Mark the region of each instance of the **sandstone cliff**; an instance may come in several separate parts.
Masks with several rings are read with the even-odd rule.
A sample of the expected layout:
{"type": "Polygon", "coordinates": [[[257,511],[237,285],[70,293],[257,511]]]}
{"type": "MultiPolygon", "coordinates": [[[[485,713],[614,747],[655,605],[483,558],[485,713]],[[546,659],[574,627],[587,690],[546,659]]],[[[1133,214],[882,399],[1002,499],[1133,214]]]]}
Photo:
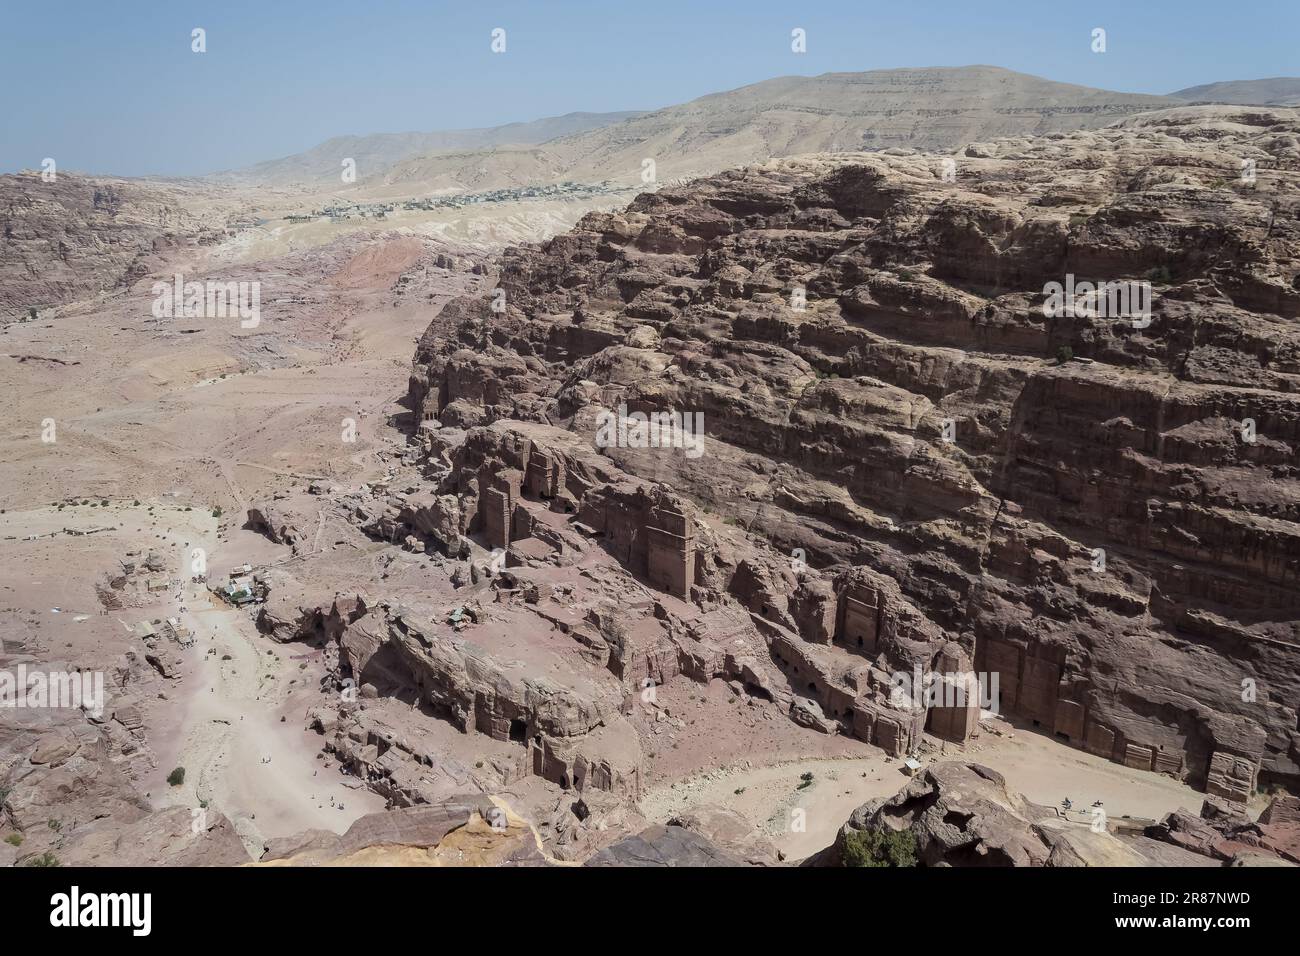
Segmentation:
{"type": "Polygon", "coordinates": [[[57,172],[52,183],[33,173],[0,176],[0,317],[13,318],[77,300],[116,293],[159,270],[171,254],[189,245],[212,243],[224,235],[226,217],[238,204],[233,201],[214,201],[199,188],[130,181],[57,172]]]}
{"type": "MultiPolygon", "coordinates": [[[[481,532],[488,548],[530,537],[538,523],[515,510],[531,491],[559,498],[550,510],[611,516],[609,484],[628,480],[672,490],[673,503],[662,516],[617,505],[617,522],[593,525],[634,573],[703,606],[722,597],[747,607],[787,685],[813,698],[832,723],[874,742],[880,676],[917,661],[930,668],[946,645],[1000,679],[1000,708],[1073,745],[1128,765],[1168,773],[1240,802],[1261,782],[1300,783],[1300,470],[1300,334],[1300,116],[1284,109],[1195,107],[1145,114],[1103,130],[967,145],[948,167],[938,156],[854,154],[777,161],[641,196],[622,213],[594,214],[541,247],[508,250],[494,294],[450,303],[419,341],[409,396],[442,488],[440,547],[481,532]],[[604,413],[621,408],[627,414],[702,413],[703,450],[607,446],[590,462],[604,413]],[[1081,303],[1072,316],[1044,314],[1050,282],[1147,282],[1150,315],[1113,314],[1081,303]],[[697,508],[724,519],[722,540],[687,532],[697,508]],[[507,420],[544,430],[508,438],[507,420]]],[[[921,728],[894,716],[885,746],[905,751],[921,728]]],[[[389,530],[414,528],[411,514],[389,530]]]]}

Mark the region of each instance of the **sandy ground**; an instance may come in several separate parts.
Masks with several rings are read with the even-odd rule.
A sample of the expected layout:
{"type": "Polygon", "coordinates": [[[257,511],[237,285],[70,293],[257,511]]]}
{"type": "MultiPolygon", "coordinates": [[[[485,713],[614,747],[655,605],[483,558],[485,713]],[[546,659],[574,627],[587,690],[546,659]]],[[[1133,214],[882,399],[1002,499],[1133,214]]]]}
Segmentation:
{"type": "MultiPolygon", "coordinates": [[[[215,263],[245,263],[310,249],[361,230],[385,229],[408,230],[415,234],[441,237],[488,248],[543,240],[570,229],[587,211],[619,209],[636,196],[636,189],[617,194],[566,199],[562,198],[525,199],[520,201],[476,204],[468,207],[427,210],[404,210],[400,205],[383,220],[355,217],[334,223],[324,216],[300,222],[289,221],[285,216],[300,215],[335,202],[333,195],[304,195],[291,197],[264,197],[267,203],[260,211],[267,221],[242,231],[214,248],[212,258],[215,263]]],[[[360,193],[347,197],[349,201],[368,202],[389,199],[382,196],[360,193]]]]}
{"type": "MultiPolygon", "coordinates": [[[[341,832],[358,817],[385,804],[318,756],[322,738],[303,729],[306,708],[320,699],[321,664],[304,645],[278,646],[260,635],[244,612],[211,607],[202,588],[170,589],[137,606],[104,614],[93,584],[133,552],[158,551],[168,566],[164,577],[188,580],[188,549],[203,546],[210,568],[273,560],[275,549],[250,545],[251,533],[238,531],[248,505],[322,475],[342,483],[365,479],[375,469],[374,450],[398,435],[387,423],[406,387],[413,341],[446,298],[478,281],[466,272],[426,278],[420,295],[395,304],[391,284],[427,250],[420,240],[384,238],[349,250],[328,250],[265,272],[264,324],[251,331],[217,318],[151,324],[148,280],[112,300],[67,306],[41,322],[9,327],[0,359],[0,391],[14,399],[0,452],[0,650],[103,668],[113,667],[129,649],[141,654],[139,623],[179,615],[199,638],[188,651],[162,641],[183,659],[178,680],[155,679],[130,691],[142,704],[147,748],[131,766],[155,806],[207,806],[230,816],[254,854],[264,839],[318,827],[341,832]],[[356,420],[357,441],[345,445],[339,429],[344,417],[356,420]],[[173,789],[164,780],[176,765],[187,769],[185,785],[173,789]],[[46,418],[58,424],[56,441],[41,440],[46,418]]],[[[204,249],[182,250],[174,268],[186,272],[212,266],[204,249]]]]}
{"type": "Polygon", "coordinates": [[[384,801],[318,758],[320,736],[303,729],[304,698],[318,698],[319,665],[299,668],[307,648],[277,645],[258,634],[247,613],[219,606],[186,615],[196,635],[196,644],[187,651],[193,667],[178,734],[160,734],[154,745],[159,755],[159,772],[144,784],[157,805],[209,806],[228,815],[252,852],[259,855],[266,839],[316,827],[341,832],[358,817],[384,808],[384,801]],[[181,787],[169,787],[164,779],[174,766],[186,767],[186,781],[181,787]]]}
{"type": "MultiPolygon", "coordinates": [[[[838,829],[858,806],[871,800],[892,795],[908,784],[900,760],[878,755],[855,758],[797,760],[760,766],[740,764],[698,774],[678,783],[651,789],[640,802],[643,814],[652,822],[664,822],[682,810],[709,805],[729,807],[740,813],[784,852],[787,860],[799,860],[831,844],[838,829]],[[804,786],[804,773],[812,773],[812,782],[804,786]]],[[[1101,799],[1109,818],[1136,817],[1155,818],[1180,807],[1198,809],[1205,795],[1171,778],[1122,766],[1064,746],[1040,734],[1019,730],[1004,738],[984,731],[965,748],[933,741],[936,749],[922,760],[923,764],[949,760],[968,760],[986,765],[1006,776],[1009,788],[1042,805],[1055,807],[1068,796],[1076,808],[1086,808],[1101,799]]]]}
{"type": "Polygon", "coordinates": [[[181,652],[185,661],[179,681],[160,683],[146,719],[157,768],[140,776],[139,785],[157,807],[182,805],[200,809],[203,803],[230,816],[252,852],[260,854],[263,840],[315,827],[341,832],[357,817],[384,807],[384,802],[317,758],[320,736],[303,729],[305,707],[319,699],[320,660],[302,645],[279,646],[258,633],[247,613],[212,604],[203,586],[190,584],[164,594],[158,603],[104,612],[93,591],[94,576],[113,567],[128,551],[155,550],[169,565],[163,577],[182,577],[192,547],[203,547],[211,560],[221,560],[216,521],[209,512],[151,500],[109,503],[108,507],[44,507],[0,514],[0,534],[7,555],[0,574],[0,640],[50,659],[68,659],[106,668],[126,649],[143,650],[135,631],[139,623],[176,615],[196,633],[195,646],[181,652]],[[164,780],[176,765],[187,769],[185,786],[171,788],[164,780]]]}

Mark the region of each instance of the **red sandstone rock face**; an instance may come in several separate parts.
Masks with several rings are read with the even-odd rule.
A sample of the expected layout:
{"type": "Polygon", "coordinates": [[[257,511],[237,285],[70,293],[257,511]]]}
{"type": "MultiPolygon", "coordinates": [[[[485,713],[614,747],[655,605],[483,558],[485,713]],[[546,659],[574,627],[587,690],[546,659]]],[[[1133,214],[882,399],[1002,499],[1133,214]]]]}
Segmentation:
{"type": "Polygon", "coordinates": [[[889,712],[880,677],[918,662],[928,671],[947,644],[1000,678],[1000,708],[1118,763],[1170,773],[1238,801],[1262,778],[1300,780],[1300,334],[1300,118],[1291,110],[1189,108],[1150,114],[1103,131],[999,142],[958,156],[956,182],[945,182],[937,157],[869,155],[800,158],[732,172],[640,197],[623,213],[588,215],[572,233],[505,255],[497,294],[450,303],[419,340],[410,392],[441,487],[426,523],[446,545],[453,529],[506,545],[533,533],[514,505],[532,483],[587,513],[619,516],[607,532],[628,568],[692,602],[739,601],[764,636],[772,666],[843,728],[901,752],[921,727],[889,712]],[[638,484],[668,489],[676,515],[703,508],[725,519],[728,534],[684,547],[685,577],[655,579],[646,540],[679,533],[633,502],[638,484]],[[1150,323],[1123,317],[1044,317],[1046,283],[1076,280],[1151,282],[1150,323]],[[593,447],[606,409],[704,414],[703,454],[681,448],[593,447]],[[509,438],[508,420],[543,424],[543,432],[509,438]],[[1240,179],[1243,159],[1258,167],[1253,184],[1240,179]],[[436,437],[470,427],[464,445],[436,437]],[[1064,346],[1082,361],[1052,362],[1064,346]]]}
{"type": "Polygon", "coordinates": [[[202,198],[200,191],[59,173],[52,183],[33,173],[0,177],[0,316],[11,318],[93,295],[116,292],[159,269],[168,251],[185,244],[213,242],[222,237],[227,214],[216,206],[232,211],[236,203],[214,201],[214,208],[206,213],[192,211],[202,198]]]}

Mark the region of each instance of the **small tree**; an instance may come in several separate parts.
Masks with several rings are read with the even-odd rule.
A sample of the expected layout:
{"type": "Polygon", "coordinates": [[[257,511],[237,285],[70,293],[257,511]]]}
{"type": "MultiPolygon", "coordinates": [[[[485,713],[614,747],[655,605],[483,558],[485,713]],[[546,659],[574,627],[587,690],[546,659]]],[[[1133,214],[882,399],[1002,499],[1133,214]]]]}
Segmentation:
{"type": "Polygon", "coordinates": [[[1071,346],[1060,346],[1056,352],[1056,359],[1057,365],[1063,365],[1069,362],[1073,359],[1073,352],[1071,346]]]}
{"type": "Polygon", "coordinates": [[[842,858],[845,867],[870,867],[874,868],[913,867],[917,865],[917,848],[915,836],[910,830],[893,831],[889,830],[878,831],[872,830],[860,831],[852,830],[845,837],[842,858]]]}
{"type": "Polygon", "coordinates": [[[172,786],[181,786],[184,782],[186,773],[184,767],[177,767],[171,772],[167,778],[167,782],[172,786]]]}

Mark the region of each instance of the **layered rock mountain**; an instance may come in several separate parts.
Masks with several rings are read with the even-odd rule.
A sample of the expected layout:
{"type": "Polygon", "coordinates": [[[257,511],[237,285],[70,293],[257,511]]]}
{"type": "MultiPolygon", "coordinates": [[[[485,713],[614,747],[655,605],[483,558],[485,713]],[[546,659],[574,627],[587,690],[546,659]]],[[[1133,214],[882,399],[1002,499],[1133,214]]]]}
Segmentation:
{"type": "MultiPolygon", "coordinates": [[[[559,181],[641,183],[650,159],[659,181],[705,174],[746,163],[810,152],[890,148],[947,149],[973,140],[1095,128],[1125,116],[1176,104],[1173,98],[1111,91],[1057,82],[992,66],[902,69],[781,77],[662,108],[543,140],[518,136],[498,141],[491,149],[459,142],[406,154],[377,170],[369,163],[358,181],[393,192],[422,189],[489,188],[559,181]]],[[[330,154],[329,170],[336,178],[340,157],[354,155],[339,144],[277,162],[275,171],[304,168],[330,154]]]]}
{"type": "Polygon", "coordinates": [[[186,247],[213,243],[225,236],[227,220],[238,207],[236,199],[215,199],[199,187],[103,178],[56,171],[52,181],[34,173],[0,176],[0,315],[11,318],[78,300],[118,293],[134,282],[157,271],[168,258],[186,247]]]}
{"type": "Polygon", "coordinates": [[[264,183],[295,183],[328,182],[332,187],[339,182],[340,162],[345,157],[353,159],[362,171],[385,170],[408,158],[436,151],[461,151],[488,150],[504,146],[535,145],[563,137],[577,135],[640,115],[636,110],[606,113],[573,112],[560,116],[475,129],[353,135],[334,137],[306,151],[216,176],[212,178],[264,183]]]}
{"type": "Polygon", "coordinates": [[[951,157],[867,153],[808,156],[739,169],[638,197],[624,212],[594,214],[542,246],[508,250],[494,292],[451,302],[419,341],[409,394],[432,487],[376,517],[371,533],[462,556],[496,547],[517,572],[490,585],[521,607],[592,585],[583,554],[604,553],[650,592],[620,628],[550,618],[615,679],[546,715],[556,690],[513,691],[486,674],[498,697],[447,689],[440,639],[393,610],[383,635],[455,720],[503,738],[537,739],[534,769],[568,787],[581,776],[635,793],[638,758],[603,759],[593,733],[619,723],[617,702],[643,682],[720,676],[788,705],[792,719],[907,753],[924,730],[963,740],[970,708],[912,708],[889,693],[892,674],[971,669],[997,676],[1000,711],[1062,742],[1134,768],[1165,772],[1238,803],[1262,786],[1300,783],[1300,396],[1300,114],[1276,109],[1192,107],[1145,114],[1100,130],[970,144],[951,157]],[[1083,282],[1147,291],[1150,309],[1087,297],[1083,282]],[[1053,282],[1080,294],[1063,311],[1053,282]]]}
{"type": "Polygon", "coordinates": [[[1266,79],[1225,81],[1199,85],[1175,91],[1169,96],[1200,103],[1211,103],[1294,107],[1300,104],[1300,77],[1275,77],[1266,79]]]}

